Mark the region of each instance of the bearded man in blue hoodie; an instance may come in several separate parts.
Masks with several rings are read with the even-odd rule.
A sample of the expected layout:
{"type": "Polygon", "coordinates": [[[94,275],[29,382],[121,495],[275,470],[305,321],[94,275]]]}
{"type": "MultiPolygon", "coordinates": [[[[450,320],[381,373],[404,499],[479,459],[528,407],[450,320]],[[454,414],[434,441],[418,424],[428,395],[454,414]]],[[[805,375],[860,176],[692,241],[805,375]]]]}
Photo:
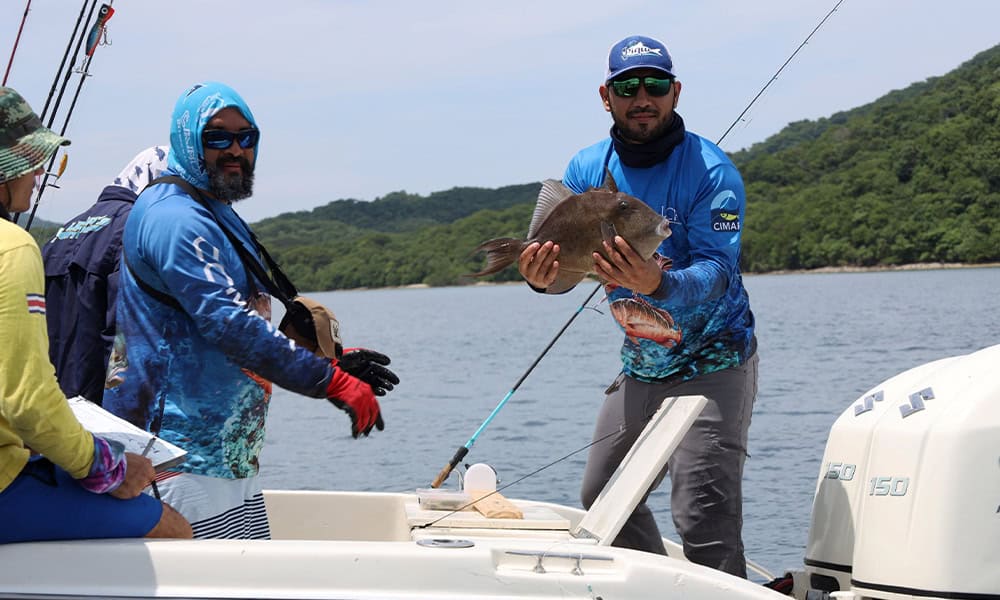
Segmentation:
{"type": "Polygon", "coordinates": [[[189,451],[186,462],[157,477],[157,488],[162,498],[189,519],[196,538],[266,539],[270,536],[258,471],[272,382],[295,393],[327,399],[350,415],[354,437],[384,428],[377,396],[393,388],[400,380],[386,367],[389,357],[369,350],[352,350],[335,359],[321,358],[292,341],[271,325],[269,288],[240,257],[261,255],[251,230],[233,209],[233,204],[252,195],[254,169],[260,149],[260,130],[249,107],[233,89],[215,81],[193,85],[178,100],[172,115],[168,169],[163,174],[181,179],[152,185],[140,194],[126,224],[117,317],[118,330],[103,407],[189,451]]]}

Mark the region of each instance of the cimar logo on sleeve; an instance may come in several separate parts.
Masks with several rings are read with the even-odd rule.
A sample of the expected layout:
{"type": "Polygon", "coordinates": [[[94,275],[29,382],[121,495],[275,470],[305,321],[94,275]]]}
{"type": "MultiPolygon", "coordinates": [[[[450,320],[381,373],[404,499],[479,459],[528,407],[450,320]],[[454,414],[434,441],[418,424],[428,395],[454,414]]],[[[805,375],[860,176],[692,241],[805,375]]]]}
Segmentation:
{"type": "Polygon", "coordinates": [[[738,203],[735,194],[729,190],[724,190],[717,195],[712,201],[711,206],[711,222],[712,230],[718,232],[739,232],[741,228],[738,203]]]}

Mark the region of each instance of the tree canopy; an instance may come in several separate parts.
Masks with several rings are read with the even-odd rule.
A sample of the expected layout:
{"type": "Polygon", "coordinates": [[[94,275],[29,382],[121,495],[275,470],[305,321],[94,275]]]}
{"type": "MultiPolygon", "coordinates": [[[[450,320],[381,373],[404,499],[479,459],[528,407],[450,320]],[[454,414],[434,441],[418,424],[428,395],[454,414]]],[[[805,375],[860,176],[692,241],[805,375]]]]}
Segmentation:
{"type": "MultiPolygon", "coordinates": [[[[1000,50],[999,46],[981,53],[952,72],[892,92],[874,102],[818,120],[793,122],[766,140],[731,155],[746,182],[747,214],[743,235],[743,269],[750,272],[842,266],[870,267],[933,262],[987,263],[1000,261],[1000,50]]],[[[466,274],[479,270],[485,262],[473,252],[479,244],[494,237],[525,237],[541,182],[490,189],[462,187],[421,196],[399,191],[369,202],[346,198],[310,210],[285,214],[254,223],[254,231],[302,291],[418,284],[455,285],[473,282],[466,274]]],[[[496,281],[520,279],[513,266],[483,280],[496,281]]],[[[52,234],[47,227],[32,231],[41,242],[52,234]]]]}

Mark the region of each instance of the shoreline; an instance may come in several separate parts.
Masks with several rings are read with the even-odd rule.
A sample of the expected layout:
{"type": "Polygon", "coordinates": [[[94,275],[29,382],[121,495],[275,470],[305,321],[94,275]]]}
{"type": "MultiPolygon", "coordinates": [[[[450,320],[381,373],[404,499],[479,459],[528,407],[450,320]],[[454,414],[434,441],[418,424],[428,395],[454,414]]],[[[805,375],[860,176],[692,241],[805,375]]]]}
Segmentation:
{"type": "Polygon", "coordinates": [[[860,273],[896,271],[937,270],[981,268],[995,268],[1000,267],[1000,263],[946,263],[935,262],[931,263],[914,263],[899,265],[881,265],[868,267],[852,266],[830,266],[811,269],[780,270],[760,272],[744,272],[743,276],[782,275],[805,274],[860,273]]]}
{"type": "MultiPolygon", "coordinates": [[[[745,272],[741,274],[746,277],[777,275],[822,274],[859,273],[901,271],[936,270],[986,268],[1000,268],[1000,263],[936,263],[914,263],[902,265],[884,265],[869,267],[848,266],[834,267],[822,267],[814,269],[786,270],[780,270],[761,272],[745,272]]],[[[422,283],[397,286],[345,288],[320,292],[363,291],[403,289],[428,289],[436,287],[464,287],[487,286],[524,285],[524,281],[492,282],[477,281],[466,285],[433,286],[422,283]]],[[[318,292],[313,291],[307,293],[314,294],[318,292]]],[[[589,281],[597,281],[588,277],[589,281]]]]}

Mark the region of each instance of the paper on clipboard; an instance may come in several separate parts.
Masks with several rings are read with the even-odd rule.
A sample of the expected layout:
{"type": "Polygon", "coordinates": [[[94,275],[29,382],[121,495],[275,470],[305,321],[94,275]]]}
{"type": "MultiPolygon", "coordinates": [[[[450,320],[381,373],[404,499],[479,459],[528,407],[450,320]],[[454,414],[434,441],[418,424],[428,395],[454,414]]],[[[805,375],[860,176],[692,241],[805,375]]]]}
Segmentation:
{"type": "Polygon", "coordinates": [[[76,417],[86,429],[97,435],[123,444],[126,451],[146,456],[153,464],[155,470],[159,471],[184,462],[187,452],[181,448],[155,436],[149,432],[137,427],[105,410],[96,404],[81,397],[69,398],[69,404],[76,417]]]}

